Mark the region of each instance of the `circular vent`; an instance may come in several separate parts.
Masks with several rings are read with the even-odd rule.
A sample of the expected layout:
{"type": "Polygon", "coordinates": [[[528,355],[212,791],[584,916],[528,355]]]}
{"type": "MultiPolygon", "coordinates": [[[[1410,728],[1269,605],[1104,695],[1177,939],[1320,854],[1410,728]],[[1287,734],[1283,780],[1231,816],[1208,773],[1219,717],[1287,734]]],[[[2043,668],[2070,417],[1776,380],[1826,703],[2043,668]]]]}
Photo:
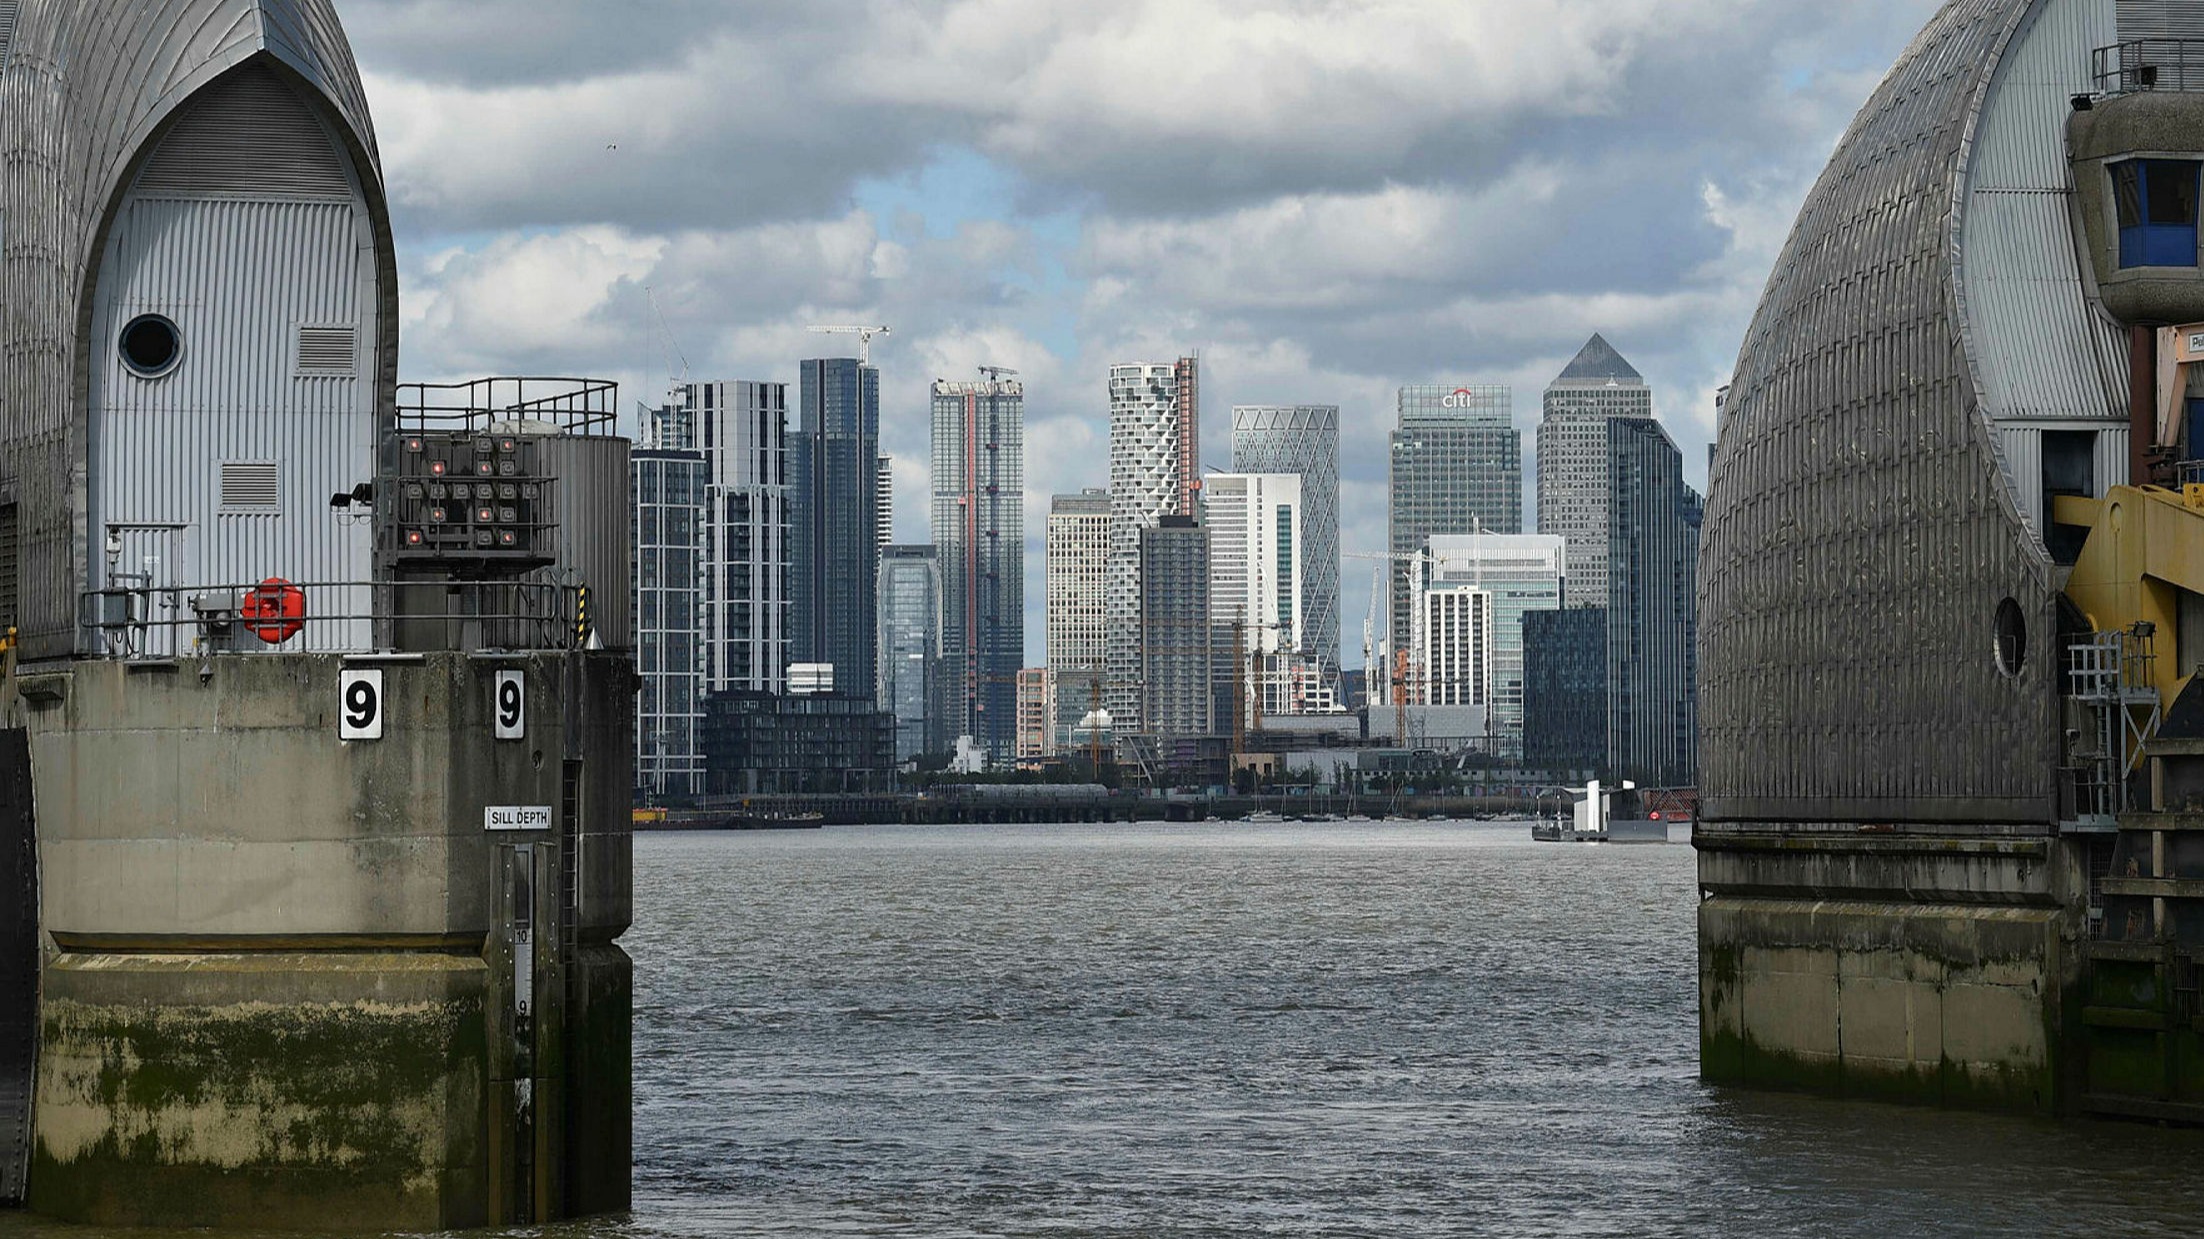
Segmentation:
{"type": "Polygon", "coordinates": [[[122,330],[119,341],[120,353],[124,364],[135,374],[148,378],[158,377],[171,371],[180,360],[181,342],[179,330],[173,321],[162,315],[148,314],[133,318],[122,330]]]}
{"type": "Polygon", "coordinates": [[[2025,619],[2019,604],[2009,596],[1999,604],[1995,616],[1995,655],[1998,669],[2007,677],[2018,677],[2025,665],[2026,649],[2025,619]]]}

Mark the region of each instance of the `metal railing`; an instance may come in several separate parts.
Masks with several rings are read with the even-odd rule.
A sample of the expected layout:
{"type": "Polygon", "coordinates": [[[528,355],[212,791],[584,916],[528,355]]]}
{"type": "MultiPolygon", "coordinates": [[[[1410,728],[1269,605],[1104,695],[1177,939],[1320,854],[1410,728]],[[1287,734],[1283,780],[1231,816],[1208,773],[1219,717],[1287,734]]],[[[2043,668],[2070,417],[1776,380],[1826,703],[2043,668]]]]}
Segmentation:
{"type": "Polygon", "coordinates": [[[2094,50],[2093,76],[2097,92],[2107,95],[2153,91],[2204,92],[2204,40],[2159,38],[2127,41],[2094,50]]]}
{"type": "Polygon", "coordinates": [[[575,585],[535,580],[477,581],[292,582],[271,580],[256,583],[183,586],[119,586],[80,594],[80,653],[90,657],[132,660],[239,654],[359,653],[368,651],[505,650],[573,650],[585,644],[575,585]]]}
{"type": "Polygon", "coordinates": [[[617,383],[599,379],[531,376],[495,376],[454,383],[409,383],[397,385],[395,429],[396,433],[477,432],[528,423],[544,423],[560,434],[595,436],[614,434],[618,401],[617,383]]]}
{"type": "Polygon", "coordinates": [[[2082,710],[2089,724],[2069,745],[2077,823],[2095,829],[2108,828],[2120,813],[2129,810],[2128,777],[2140,763],[2143,747],[2156,732],[2161,719],[2161,702],[2154,684],[2155,630],[2146,622],[2074,642],[2067,647],[2066,693],[2082,710]]]}

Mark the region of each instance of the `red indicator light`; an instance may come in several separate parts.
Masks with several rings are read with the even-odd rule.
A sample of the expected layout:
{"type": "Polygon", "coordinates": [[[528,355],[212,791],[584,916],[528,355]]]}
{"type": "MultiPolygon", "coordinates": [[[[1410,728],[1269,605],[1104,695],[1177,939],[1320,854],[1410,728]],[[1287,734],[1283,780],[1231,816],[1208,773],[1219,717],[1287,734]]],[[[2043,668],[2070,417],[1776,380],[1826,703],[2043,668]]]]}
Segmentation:
{"type": "Polygon", "coordinates": [[[507,547],[512,547],[516,545],[516,535],[511,531],[502,531],[500,534],[500,544],[507,547]]]}
{"type": "Polygon", "coordinates": [[[422,544],[423,540],[423,534],[418,530],[410,529],[406,531],[406,541],[409,546],[418,546],[422,544]]]}
{"type": "Polygon", "coordinates": [[[442,507],[435,507],[430,510],[429,518],[432,523],[442,523],[446,521],[447,517],[446,509],[442,507]]]}
{"type": "Polygon", "coordinates": [[[440,460],[435,460],[430,462],[430,471],[433,476],[443,476],[446,471],[446,465],[444,461],[440,460]]]}
{"type": "Polygon", "coordinates": [[[493,521],[495,518],[494,511],[490,508],[485,508],[476,509],[476,521],[485,523],[493,521]]]}
{"type": "Polygon", "coordinates": [[[410,437],[405,442],[405,447],[408,452],[419,452],[423,450],[423,443],[421,439],[417,437],[410,437]]]}

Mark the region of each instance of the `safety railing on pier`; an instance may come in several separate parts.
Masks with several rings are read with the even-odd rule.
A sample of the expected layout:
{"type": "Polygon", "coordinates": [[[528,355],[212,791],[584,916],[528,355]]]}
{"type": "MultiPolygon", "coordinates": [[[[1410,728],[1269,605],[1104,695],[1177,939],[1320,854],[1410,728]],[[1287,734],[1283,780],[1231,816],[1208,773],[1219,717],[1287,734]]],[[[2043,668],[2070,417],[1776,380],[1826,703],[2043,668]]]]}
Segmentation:
{"type": "Polygon", "coordinates": [[[2121,94],[2149,91],[2204,91],[2204,40],[2159,38],[2132,40],[2097,49],[2094,53],[2093,76],[2098,93],[2121,94]]]}
{"type": "Polygon", "coordinates": [[[550,428],[554,433],[591,436],[610,435],[615,432],[618,396],[616,383],[598,379],[528,376],[495,376],[448,384],[410,383],[398,385],[394,429],[397,433],[488,432],[494,428],[513,427],[512,433],[535,433],[523,428],[532,423],[550,428]]]}
{"type": "Polygon", "coordinates": [[[228,654],[356,653],[374,650],[572,650],[587,642],[578,587],[540,580],[464,581],[294,582],[271,577],[260,582],[194,586],[109,588],[80,594],[80,653],[96,658],[151,659],[228,654]]]}

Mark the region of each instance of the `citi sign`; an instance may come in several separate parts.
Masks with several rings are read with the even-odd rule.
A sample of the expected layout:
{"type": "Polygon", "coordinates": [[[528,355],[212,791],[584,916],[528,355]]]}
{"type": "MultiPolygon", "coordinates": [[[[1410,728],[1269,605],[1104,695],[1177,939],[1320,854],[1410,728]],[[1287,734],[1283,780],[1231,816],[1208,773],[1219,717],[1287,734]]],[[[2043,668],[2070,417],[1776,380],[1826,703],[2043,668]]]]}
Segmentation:
{"type": "Polygon", "coordinates": [[[1445,397],[1443,401],[1443,407],[1450,409],[1465,409],[1474,407],[1476,402],[1475,394],[1468,387],[1458,387],[1445,397]]]}

